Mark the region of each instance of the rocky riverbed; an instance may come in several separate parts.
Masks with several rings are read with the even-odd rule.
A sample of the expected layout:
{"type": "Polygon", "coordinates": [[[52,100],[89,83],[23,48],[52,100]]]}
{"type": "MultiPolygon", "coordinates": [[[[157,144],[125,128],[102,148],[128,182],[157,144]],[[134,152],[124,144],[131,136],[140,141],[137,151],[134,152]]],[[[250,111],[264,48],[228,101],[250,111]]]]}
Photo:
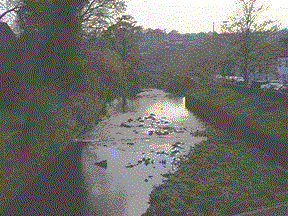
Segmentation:
{"type": "Polygon", "coordinates": [[[177,161],[181,155],[188,153],[190,147],[204,139],[191,136],[190,132],[195,130],[204,128],[195,115],[187,110],[185,106],[185,98],[175,97],[160,90],[150,89],[146,89],[133,100],[129,100],[124,110],[122,108],[122,100],[115,100],[108,108],[107,115],[97,126],[88,139],[92,142],[82,150],[82,166],[89,194],[91,215],[132,215],[134,216],[143,214],[149,206],[149,195],[155,185],[161,184],[166,177],[175,170],[177,161]]]}

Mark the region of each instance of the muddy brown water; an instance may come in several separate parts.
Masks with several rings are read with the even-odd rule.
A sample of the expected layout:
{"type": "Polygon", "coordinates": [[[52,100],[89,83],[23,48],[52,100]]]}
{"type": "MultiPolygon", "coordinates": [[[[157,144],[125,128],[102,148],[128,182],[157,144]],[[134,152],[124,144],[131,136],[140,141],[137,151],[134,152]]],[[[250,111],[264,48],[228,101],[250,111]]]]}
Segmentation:
{"type": "Polygon", "coordinates": [[[189,112],[185,106],[185,98],[173,96],[160,90],[152,89],[147,89],[138,95],[136,99],[128,101],[127,105],[123,112],[121,99],[113,101],[107,109],[107,114],[91,133],[89,138],[90,142],[82,151],[82,167],[85,178],[86,188],[88,189],[90,208],[90,215],[129,215],[133,216],[142,215],[148,207],[149,195],[155,185],[162,184],[165,174],[176,170],[175,162],[182,155],[188,153],[190,147],[204,139],[204,138],[191,136],[190,132],[197,129],[202,130],[204,126],[193,113],[189,112]]]}

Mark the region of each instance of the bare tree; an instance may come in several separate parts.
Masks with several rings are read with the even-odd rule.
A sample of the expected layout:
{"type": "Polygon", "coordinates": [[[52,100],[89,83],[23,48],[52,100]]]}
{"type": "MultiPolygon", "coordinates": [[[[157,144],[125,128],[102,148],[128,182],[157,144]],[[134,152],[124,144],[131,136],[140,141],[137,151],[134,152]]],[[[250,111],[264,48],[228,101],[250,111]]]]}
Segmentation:
{"type": "Polygon", "coordinates": [[[86,32],[97,31],[95,32],[100,31],[106,28],[113,23],[116,19],[122,13],[126,10],[126,6],[124,1],[122,0],[90,0],[88,4],[83,9],[81,14],[82,24],[83,27],[86,32]]]}
{"type": "Polygon", "coordinates": [[[274,60],[271,56],[273,54],[270,50],[277,51],[275,45],[269,41],[269,36],[274,32],[278,30],[279,25],[277,21],[267,20],[262,21],[264,17],[264,13],[270,7],[265,5],[258,0],[239,0],[236,5],[236,9],[233,16],[229,18],[229,22],[222,25],[222,33],[226,33],[231,39],[233,47],[231,50],[231,54],[234,58],[236,63],[239,67],[241,71],[241,75],[245,78],[245,82],[248,82],[248,77],[250,73],[256,65],[267,65],[267,60],[272,65],[274,60]],[[268,52],[270,54],[270,58],[264,58],[265,54],[267,56],[268,52]]]}

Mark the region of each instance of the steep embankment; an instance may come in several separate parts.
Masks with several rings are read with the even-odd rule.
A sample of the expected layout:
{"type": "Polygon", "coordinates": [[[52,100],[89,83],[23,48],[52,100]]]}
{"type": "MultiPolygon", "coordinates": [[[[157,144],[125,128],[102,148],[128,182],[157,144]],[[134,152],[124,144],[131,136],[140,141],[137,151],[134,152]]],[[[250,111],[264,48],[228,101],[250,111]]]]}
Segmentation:
{"type": "MultiPolygon", "coordinates": [[[[267,165],[260,161],[236,138],[221,130],[208,127],[207,131],[194,133],[194,135],[207,136],[207,140],[200,143],[191,149],[188,155],[182,158],[178,170],[161,185],[155,187],[150,196],[150,206],[144,215],[231,215],[247,211],[252,209],[288,201],[287,184],[287,177],[278,174],[276,169],[267,165]]],[[[221,124],[220,128],[228,127],[239,135],[238,139],[246,135],[257,141],[259,147],[267,139],[271,139],[267,146],[261,146],[266,150],[273,149],[275,154],[281,157],[276,150],[282,148],[276,145],[284,141],[279,134],[287,137],[287,133],[283,127],[287,127],[287,122],[280,121],[280,117],[287,118],[284,102],[270,100],[270,108],[264,112],[258,108],[263,99],[258,94],[245,94],[215,83],[194,83],[193,88],[187,86],[181,88],[182,82],[171,84],[170,88],[174,86],[174,90],[186,95],[187,101],[195,112],[213,125],[221,124]],[[278,139],[278,143],[272,141],[274,136],[278,139]]]]}

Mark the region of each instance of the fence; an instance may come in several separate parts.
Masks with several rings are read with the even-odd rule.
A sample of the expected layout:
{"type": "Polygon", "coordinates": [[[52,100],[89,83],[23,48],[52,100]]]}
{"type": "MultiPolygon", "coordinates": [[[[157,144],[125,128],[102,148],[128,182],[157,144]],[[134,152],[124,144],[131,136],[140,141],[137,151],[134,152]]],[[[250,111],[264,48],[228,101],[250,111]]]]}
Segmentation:
{"type": "Polygon", "coordinates": [[[228,87],[239,92],[249,95],[253,94],[263,98],[263,101],[280,101],[286,103],[287,103],[288,99],[288,93],[279,92],[274,90],[266,90],[254,88],[252,88],[245,86],[235,84],[225,83],[223,85],[228,87]]]}

